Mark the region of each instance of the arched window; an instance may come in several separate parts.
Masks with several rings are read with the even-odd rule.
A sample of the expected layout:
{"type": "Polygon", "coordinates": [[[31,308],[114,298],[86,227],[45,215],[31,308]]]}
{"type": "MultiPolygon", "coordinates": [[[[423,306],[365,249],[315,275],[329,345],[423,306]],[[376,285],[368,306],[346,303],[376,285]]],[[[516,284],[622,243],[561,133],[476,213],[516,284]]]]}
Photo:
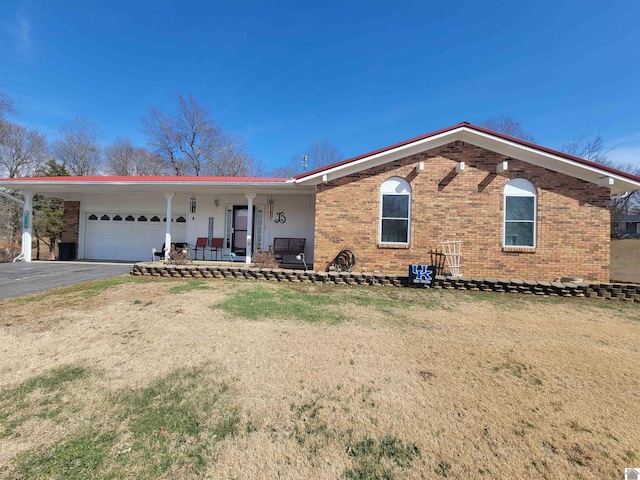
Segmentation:
{"type": "Polygon", "coordinates": [[[504,189],[504,230],[503,246],[508,247],[536,247],[536,222],[537,200],[536,188],[530,181],[520,178],[509,181],[504,189]]]}
{"type": "Polygon", "coordinates": [[[409,243],[410,233],[410,220],[411,188],[407,181],[401,178],[394,177],[387,180],[382,184],[380,192],[380,243],[409,243]]]}

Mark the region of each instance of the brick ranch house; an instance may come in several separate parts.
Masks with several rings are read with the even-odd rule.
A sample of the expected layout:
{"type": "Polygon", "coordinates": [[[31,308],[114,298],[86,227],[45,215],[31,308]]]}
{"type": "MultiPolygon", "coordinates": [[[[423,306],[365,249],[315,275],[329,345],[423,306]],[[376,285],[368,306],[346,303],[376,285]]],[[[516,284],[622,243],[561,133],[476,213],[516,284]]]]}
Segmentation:
{"type": "Polygon", "coordinates": [[[610,217],[608,206],[610,195],[640,188],[639,177],[505,135],[465,122],[291,178],[183,177],[56,177],[0,179],[0,187],[22,192],[25,197],[24,210],[23,259],[30,262],[31,224],[29,219],[33,194],[48,194],[65,199],[63,243],[73,245],[76,259],[150,261],[152,248],[160,249],[163,243],[184,242],[194,245],[198,237],[215,237],[224,239],[220,259],[234,258],[249,264],[255,251],[270,249],[275,238],[305,238],[305,258],[317,270],[325,270],[340,250],[348,247],[356,253],[358,271],[406,274],[408,264],[429,262],[429,251],[445,240],[463,240],[461,274],[467,276],[502,277],[552,280],[559,276],[577,275],[592,281],[609,281],[610,217]]]}

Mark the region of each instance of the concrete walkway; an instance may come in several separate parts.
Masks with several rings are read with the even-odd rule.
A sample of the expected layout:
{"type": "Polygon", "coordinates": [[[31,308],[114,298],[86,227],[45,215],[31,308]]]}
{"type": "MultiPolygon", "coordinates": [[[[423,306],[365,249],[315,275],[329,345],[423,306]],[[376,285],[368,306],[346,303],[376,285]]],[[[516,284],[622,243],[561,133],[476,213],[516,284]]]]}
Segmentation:
{"type": "Polygon", "coordinates": [[[35,261],[28,263],[24,262],[8,263],[0,263],[0,300],[82,282],[129,273],[132,271],[133,263],[117,263],[45,261],[35,261]]]}

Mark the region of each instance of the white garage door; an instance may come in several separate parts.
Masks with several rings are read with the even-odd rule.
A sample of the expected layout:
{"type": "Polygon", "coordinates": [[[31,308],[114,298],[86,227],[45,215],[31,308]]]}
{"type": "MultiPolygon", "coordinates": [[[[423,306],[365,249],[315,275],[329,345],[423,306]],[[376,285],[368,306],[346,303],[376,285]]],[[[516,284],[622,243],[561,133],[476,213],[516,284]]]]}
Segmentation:
{"type": "MultiPolygon", "coordinates": [[[[165,236],[165,215],[158,213],[143,213],[87,212],[85,219],[85,259],[137,261],[148,261],[151,257],[152,248],[161,249],[165,236]]],[[[172,241],[185,242],[185,235],[186,215],[177,215],[173,217],[171,229],[172,241]]]]}

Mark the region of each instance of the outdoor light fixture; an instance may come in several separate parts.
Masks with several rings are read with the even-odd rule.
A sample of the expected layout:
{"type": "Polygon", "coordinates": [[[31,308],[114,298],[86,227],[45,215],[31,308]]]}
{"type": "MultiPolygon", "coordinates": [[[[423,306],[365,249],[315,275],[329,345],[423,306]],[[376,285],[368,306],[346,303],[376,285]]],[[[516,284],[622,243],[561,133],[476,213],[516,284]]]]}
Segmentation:
{"type": "Polygon", "coordinates": [[[196,213],[196,200],[195,196],[192,195],[190,199],[190,213],[196,213]]]}
{"type": "Polygon", "coordinates": [[[305,271],[307,270],[307,267],[305,259],[304,253],[300,252],[296,257],[297,260],[302,261],[304,265],[305,271]]]}
{"type": "Polygon", "coordinates": [[[272,218],[273,220],[273,199],[270,198],[268,201],[268,213],[270,221],[272,218]]]}
{"type": "Polygon", "coordinates": [[[217,207],[219,206],[219,202],[218,198],[215,198],[214,201],[214,206],[217,207]]]}

